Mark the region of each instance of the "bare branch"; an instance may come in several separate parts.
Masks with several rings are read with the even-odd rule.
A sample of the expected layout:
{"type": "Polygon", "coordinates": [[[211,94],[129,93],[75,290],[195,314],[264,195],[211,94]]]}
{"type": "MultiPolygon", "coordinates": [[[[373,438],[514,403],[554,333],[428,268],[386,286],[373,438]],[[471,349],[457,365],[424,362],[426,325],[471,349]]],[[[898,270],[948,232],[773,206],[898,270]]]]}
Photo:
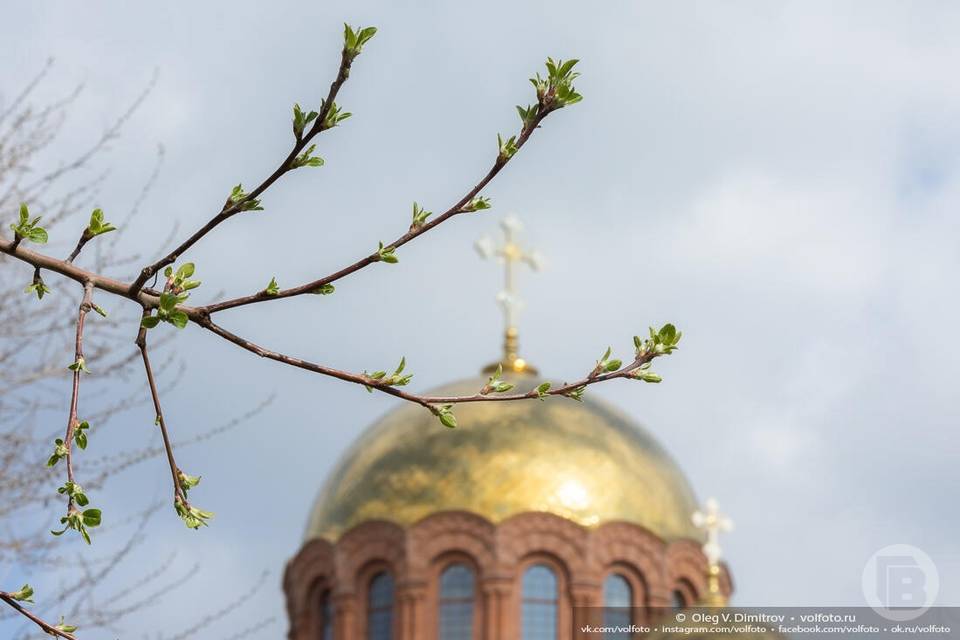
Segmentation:
{"type": "Polygon", "coordinates": [[[144,268],[131,286],[130,292],[135,295],[148,280],[166,266],[172,264],[186,251],[223,222],[244,210],[244,205],[253,202],[264,192],[285,174],[295,168],[294,161],[316,135],[327,129],[326,121],[328,112],[333,106],[340,89],[348,77],[353,58],[344,47],[337,76],[331,84],[326,98],[322,103],[319,113],[309,131],[304,136],[298,136],[292,149],[274,172],[249,193],[239,200],[228,199],[221,211],[182,243],[158,261],[144,268]]]}
{"type": "Polygon", "coordinates": [[[36,625],[42,630],[49,635],[66,639],[67,640],[77,640],[76,636],[69,632],[63,630],[57,625],[52,625],[34,614],[21,605],[11,592],[0,591],[0,599],[10,606],[21,615],[25,617],[36,625]]]}

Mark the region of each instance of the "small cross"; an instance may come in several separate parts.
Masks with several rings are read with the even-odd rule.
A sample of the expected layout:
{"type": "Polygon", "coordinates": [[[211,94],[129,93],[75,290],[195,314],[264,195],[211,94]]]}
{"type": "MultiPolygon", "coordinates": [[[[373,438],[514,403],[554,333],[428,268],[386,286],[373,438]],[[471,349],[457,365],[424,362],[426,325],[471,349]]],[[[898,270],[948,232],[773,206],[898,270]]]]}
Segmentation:
{"type": "Polygon", "coordinates": [[[717,502],[713,497],[706,500],[704,512],[696,511],[692,516],[693,524],[707,533],[707,541],[703,546],[703,550],[711,567],[718,565],[722,555],[719,539],[720,532],[729,532],[733,530],[733,523],[731,519],[721,513],[717,502]]]}
{"type": "Polygon", "coordinates": [[[527,251],[518,244],[517,237],[523,228],[522,223],[514,216],[510,215],[500,223],[504,236],[504,243],[497,247],[490,238],[485,236],[475,243],[475,247],[480,255],[485,259],[496,258],[504,267],[504,288],[498,293],[497,298],[504,312],[504,318],[507,331],[516,330],[516,316],[522,305],[515,288],[515,276],[514,265],[518,263],[524,263],[537,272],[542,266],[542,257],[535,251],[527,251]]]}

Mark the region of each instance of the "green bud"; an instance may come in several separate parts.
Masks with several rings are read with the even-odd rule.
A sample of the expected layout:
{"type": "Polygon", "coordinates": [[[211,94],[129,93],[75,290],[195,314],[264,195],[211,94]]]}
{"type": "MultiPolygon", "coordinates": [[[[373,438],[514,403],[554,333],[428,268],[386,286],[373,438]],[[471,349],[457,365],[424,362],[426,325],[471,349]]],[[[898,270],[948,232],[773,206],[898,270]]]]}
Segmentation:
{"type": "Polygon", "coordinates": [[[242,184],[237,184],[231,191],[224,208],[227,209],[237,207],[237,211],[258,211],[263,210],[260,200],[255,198],[249,198],[249,195],[243,189],[242,184]]]}
{"type": "Polygon", "coordinates": [[[25,239],[37,244],[45,244],[48,240],[48,234],[46,230],[39,226],[40,216],[30,219],[28,207],[25,203],[21,203],[19,211],[19,217],[18,222],[10,225],[16,239],[25,239]]]}
{"type": "Polygon", "coordinates": [[[48,458],[47,465],[49,467],[54,467],[59,461],[67,456],[68,452],[67,448],[63,440],[59,438],[55,440],[55,452],[48,458]]]}
{"type": "Polygon", "coordinates": [[[413,219],[411,225],[411,229],[423,226],[428,218],[432,215],[432,212],[424,210],[423,208],[419,206],[417,202],[413,202],[413,219]]]}
{"type": "Polygon", "coordinates": [[[75,362],[68,366],[68,369],[72,371],[79,372],[90,373],[89,369],[86,366],[84,357],[79,357],[75,362]]]}
{"type": "Polygon", "coordinates": [[[34,592],[33,588],[28,584],[24,584],[20,590],[9,593],[9,596],[16,601],[34,604],[33,598],[34,592]]]}
{"type": "Polygon", "coordinates": [[[77,445],[81,450],[85,450],[88,442],[86,431],[88,430],[90,425],[87,421],[83,421],[77,423],[74,429],[74,438],[77,445]]]}
{"type": "Polygon", "coordinates": [[[58,624],[53,627],[55,629],[64,633],[72,633],[76,631],[79,627],[75,625],[66,624],[63,617],[61,616],[58,624]]]}
{"type": "Polygon", "coordinates": [[[478,196],[469,201],[461,210],[463,212],[474,212],[491,208],[490,199],[486,197],[478,196]]]}
{"type": "Polygon", "coordinates": [[[90,238],[116,230],[116,227],[111,224],[104,221],[104,215],[102,210],[98,208],[92,212],[87,228],[84,233],[86,237],[90,238]]]}
{"type": "Polygon", "coordinates": [[[499,151],[498,160],[502,162],[510,159],[518,150],[516,142],[516,136],[512,136],[508,139],[504,140],[500,134],[498,134],[498,143],[499,151]]]}
{"type": "Polygon", "coordinates": [[[502,364],[498,364],[498,367],[494,375],[490,377],[487,383],[480,391],[480,395],[486,395],[492,392],[497,393],[502,393],[513,389],[515,385],[501,380],[502,372],[502,364]]]}
{"type": "Polygon", "coordinates": [[[536,390],[538,397],[541,401],[544,401],[551,386],[551,382],[544,382],[537,387],[536,390]]]}
{"type": "Polygon", "coordinates": [[[567,397],[575,400],[581,402],[583,401],[583,396],[586,389],[586,385],[580,386],[574,389],[569,391],[564,394],[567,397]]]}
{"type": "Polygon", "coordinates": [[[377,252],[378,259],[389,264],[395,264],[399,261],[395,253],[395,247],[384,247],[383,243],[380,241],[377,252]]]}
{"type": "Polygon", "coordinates": [[[318,112],[312,111],[305,113],[302,109],[299,104],[295,104],[293,109],[294,113],[293,122],[293,131],[296,139],[301,140],[305,127],[318,117],[318,112]]]}
{"type": "Polygon", "coordinates": [[[318,167],[323,166],[324,162],[323,158],[319,156],[313,156],[312,154],[316,147],[314,143],[291,161],[291,168],[294,169],[306,166],[313,167],[318,167]]]}
{"type": "Polygon", "coordinates": [[[266,295],[271,296],[275,296],[279,294],[280,289],[276,280],[273,276],[264,291],[263,291],[266,295]]]}
{"type": "Polygon", "coordinates": [[[204,511],[183,502],[179,495],[175,500],[175,510],[187,527],[196,530],[203,526],[208,526],[208,520],[214,516],[213,512],[204,511]]]}
{"type": "Polygon", "coordinates": [[[431,407],[431,409],[445,427],[450,428],[457,428],[457,421],[455,416],[452,411],[452,405],[444,405],[440,407],[431,407]]]}

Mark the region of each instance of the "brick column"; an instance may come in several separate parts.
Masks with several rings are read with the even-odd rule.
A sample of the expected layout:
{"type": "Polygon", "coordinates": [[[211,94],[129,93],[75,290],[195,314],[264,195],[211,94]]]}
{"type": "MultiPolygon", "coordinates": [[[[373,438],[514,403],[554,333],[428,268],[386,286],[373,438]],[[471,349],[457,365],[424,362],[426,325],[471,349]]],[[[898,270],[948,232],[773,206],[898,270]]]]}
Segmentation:
{"type": "Polygon", "coordinates": [[[602,625],[602,609],[602,588],[600,584],[582,582],[572,584],[570,589],[573,612],[573,624],[572,637],[576,640],[593,640],[597,635],[584,633],[580,630],[587,625],[602,625]]]}
{"type": "Polygon", "coordinates": [[[512,580],[509,576],[493,575],[483,579],[481,583],[482,606],[481,627],[483,640],[511,640],[510,629],[517,625],[517,615],[512,606],[512,580]]]}
{"type": "Polygon", "coordinates": [[[408,582],[401,585],[397,594],[397,605],[399,636],[398,640],[418,640],[426,635],[425,624],[425,607],[426,585],[421,582],[408,582]]]}
{"type": "Polygon", "coordinates": [[[335,640],[355,640],[357,633],[356,606],[356,596],[352,593],[338,593],[334,595],[333,603],[334,611],[334,636],[335,640]]]}

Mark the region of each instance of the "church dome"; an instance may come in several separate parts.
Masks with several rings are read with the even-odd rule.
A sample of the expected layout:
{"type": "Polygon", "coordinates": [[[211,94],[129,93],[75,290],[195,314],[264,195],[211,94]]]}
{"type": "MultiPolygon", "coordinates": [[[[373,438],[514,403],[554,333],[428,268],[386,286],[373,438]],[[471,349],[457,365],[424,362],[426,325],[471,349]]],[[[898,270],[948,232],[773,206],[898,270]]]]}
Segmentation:
{"type": "MultiPolygon", "coordinates": [[[[497,523],[513,515],[533,511],[549,512],[590,528],[613,520],[639,524],[665,540],[703,538],[690,519],[697,505],[692,490],[675,462],[647,431],[607,404],[587,397],[583,403],[564,398],[535,401],[466,403],[456,406],[458,428],[445,429],[433,415],[418,405],[405,404],[374,423],[344,455],[329,475],[312,511],[306,537],[335,541],[353,526],[368,520],[387,520],[406,527],[436,512],[459,510],[472,512],[497,523]]],[[[481,388],[487,380],[479,377],[450,384],[434,391],[438,395],[471,395],[481,388]]],[[[504,376],[525,390],[541,382],[531,375],[504,376]]]]}

